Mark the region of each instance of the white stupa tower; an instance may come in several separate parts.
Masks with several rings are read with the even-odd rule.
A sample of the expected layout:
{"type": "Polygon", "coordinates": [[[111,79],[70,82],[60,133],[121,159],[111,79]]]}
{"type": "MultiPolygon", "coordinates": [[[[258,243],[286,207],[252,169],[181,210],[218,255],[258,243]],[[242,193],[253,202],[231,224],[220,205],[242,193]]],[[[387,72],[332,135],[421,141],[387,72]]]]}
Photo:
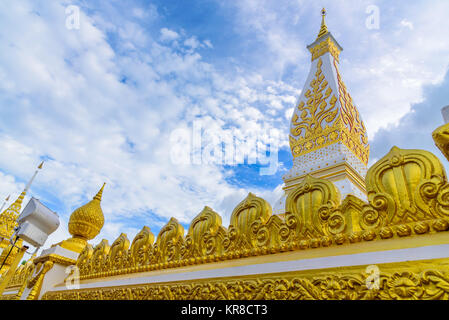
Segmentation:
{"type": "Polygon", "coordinates": [[[323,8],[321,26],[317,39],[307,47],[311,54],[311,68],[304,87],[295,107],[291,122],[289,138],[291,150],[293,155],[293,166],[283,177],[285,194],[274,206],[274,213],[279,214],[284,213],[286,195],[308,175],[318,178],[324,178],[333,182],[339,190],[342,200],[350,194],[366,200],[366,191],[364,179],[366,174],[369,154],[369,148],[367,135],[365,127],[339,72],[339,54],[343,49],[328,30],[326,25],[325,18],[326,13],[323,8]]]}

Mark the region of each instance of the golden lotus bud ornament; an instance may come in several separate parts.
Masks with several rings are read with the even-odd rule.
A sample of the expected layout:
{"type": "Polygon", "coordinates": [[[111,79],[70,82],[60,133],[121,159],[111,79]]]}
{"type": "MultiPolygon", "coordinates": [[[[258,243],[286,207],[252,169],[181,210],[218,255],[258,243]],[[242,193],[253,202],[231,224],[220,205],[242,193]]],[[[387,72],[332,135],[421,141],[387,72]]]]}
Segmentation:
{"type": "Polygon", "coordinates": [[[74,237],[82,238],[88,240],[95,238],[101,230],[104,224],[104,216],[100,205],[103,191],[105,184],[103,186],[94,198],[89,202],[81,207],[77,209],[71,214],[68,226],[70,234],[74,237]]]}

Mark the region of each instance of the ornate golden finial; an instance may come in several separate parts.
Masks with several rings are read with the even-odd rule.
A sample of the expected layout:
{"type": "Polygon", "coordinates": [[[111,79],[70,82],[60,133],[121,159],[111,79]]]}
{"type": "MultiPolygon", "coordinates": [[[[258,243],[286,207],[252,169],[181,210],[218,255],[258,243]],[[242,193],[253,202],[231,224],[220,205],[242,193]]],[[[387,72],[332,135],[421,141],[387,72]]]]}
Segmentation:
{"type": "Polygon", "coordinates": [[[100,231],[103,226],[104,222],[104,218],[102,210],[100,205],[102,194],[105,185],[104,183],[102,187],[96,195],[91,201],[79,208],[74,211],[70,217],[69,224],[69,231],[72,235],[87,239],[93,239],[100,231]]]}
{"type": "Polygon", "coordinates": [[[103,191],[106,183],[105,182],[99,191],[94,198],[96,200],[101,201],[103,191]]]}
{"type": "Polygon", "coordinates": [[[324,7],[321,12],[322,18],[321,27],[319,33],[317,37],[317,39],[323,36],[329,32],[327,28],[327,26],[325,21],[326,11],[324,7]]]}
{"type": "Polygon", "coordinates": [[[40,165],[39,164],[38,169],[42,169],[44,162],[43,160],[40,165]]]}
{"type": "Polygon", "coordinates": [[[104,216],[100,205],[103,191],[105,186],[105,182],[99,191],[91,201],[77,209],[71,214],[68,225],[69,231],[73,237],[60,243],[61,246],[67,249],[78,252],[78,253],[82,251],[88,240],[95,238],[101,230],[104,224],[104,216]]]}

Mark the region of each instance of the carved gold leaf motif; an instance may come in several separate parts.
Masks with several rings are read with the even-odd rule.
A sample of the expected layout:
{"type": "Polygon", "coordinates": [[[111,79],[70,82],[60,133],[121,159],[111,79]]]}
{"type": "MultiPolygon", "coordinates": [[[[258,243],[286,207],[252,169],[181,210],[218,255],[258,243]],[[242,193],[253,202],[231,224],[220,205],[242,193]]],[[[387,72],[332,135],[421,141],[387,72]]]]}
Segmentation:
{"type": "Polygon", "coordinates": [[[305,100],[299,102],[297,109],[292,118],[290,134],[290,146],[294,157],[300,156],[337,142],[343,142],[365,165],[368,163],[369,151],[368,139],[365,127],[340,75],[336,59],[333,60],[337,77],[337,82],[338,92],[334,93],[328,83],[322,70],[323,60],[319,58],[316,71],[315,76],[311,81],[304,95],[305,100]]]}
{"type": "Polygon", "coordinates": [[[408,265],[393,263],[380,266],[379,287],[370,289],[367,284],[368,276],[365,272],[367,266],[361,266],[349,271],[343,271],[339,269],[325,269],[314,272],[291,272],[272,275],[245,276],[238,279],[227,278],[198,280],[187,282],[173,282],[161,284],[144,284],[120,287],[102,288],[48,292],[42,298],[46,300],[89,300],[93,299],[116,300],[179,300],[184,299],[191,300],[195,299],[208,300],[372,300],[447,300],[449,296],[449,274],[446,267],[436,260],[408,265]],[[434,270],[429,270],[429,266],[433,266],[434,270]]]}
{"type": "Polygon", "coordinates": [[[317,64],[317,70],[315,74],[315,78],[311,81],[310,86],[313,90],[307,90],[304,96],[308,99],[305,104],[302,100],[297,107],[300,118],[295,112],[292,122],[292,127],[291,134],[296,137],[300,136],[305,140],[310,138],[323,131],[323,127],[324,123],[330,123],[335,120],[338,113],[335,104],[337,100],[334,94],[330,100],[328,100],[333,91],[328,85],[321,68],[322,64],[322,60],[320,59],[317,64]]]}

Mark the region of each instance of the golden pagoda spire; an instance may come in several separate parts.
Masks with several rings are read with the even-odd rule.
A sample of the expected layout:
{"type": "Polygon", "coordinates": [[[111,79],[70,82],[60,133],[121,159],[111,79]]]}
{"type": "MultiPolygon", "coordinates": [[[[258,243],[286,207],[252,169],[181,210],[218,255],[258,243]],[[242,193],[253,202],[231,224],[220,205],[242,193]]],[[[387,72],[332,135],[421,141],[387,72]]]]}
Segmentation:
{"type": "MultiPolygon", "coordinates": [[[[327,27],[325,19],[326,12],[323,8],[321,28],[317,39],[307,47],[311,54],[311,61],[309,75],[294,110],[290,126],[289,142],[294,160],[292,169],[284,175],[284,179],[286,195],[304,180],[308,174],[315,178],[324,178],[337,184],[341,196],[354,195],[364,200],[368,198],[364,179],[366,175],[369,156],[369,145],[366,129],[361,117],[343,81],[338,67],[339,61],[339,54],[343,50],[327,27]]],[[[275,214],[281,214],[285,212],[285,197],[278,203],[281,210],[277,210],[275,214]]]]}
{"type": "Polygon", "coordinates": [[[0,213],[1,213],[4,207],[9,200],[10,199],[10,195],[8,195],[7,198],[5,198],[4,202],[1,207],[0,209],[0,213]]]}
{"type": "Polygon", "coordinates": [[[324,7],[321,12],[322,16],[322,20],[320,30],[318,34],[317,39],[323,36],[329,32],[325,21],[326,11],[324,7]]]}
{"type": "Polygon", "coordinates": [[[19,216],[21,209],[22,202],[28,191],[31,185],[38,173],[42,169],[44,161],[37,167],[37,168],[34,174],[27,184],[24,189],[15,202],[10,205],[6,210],[0,213],[0,236],[6,238],[10,238],[13,233],[17,223],[16,221],[19,216]]]}

